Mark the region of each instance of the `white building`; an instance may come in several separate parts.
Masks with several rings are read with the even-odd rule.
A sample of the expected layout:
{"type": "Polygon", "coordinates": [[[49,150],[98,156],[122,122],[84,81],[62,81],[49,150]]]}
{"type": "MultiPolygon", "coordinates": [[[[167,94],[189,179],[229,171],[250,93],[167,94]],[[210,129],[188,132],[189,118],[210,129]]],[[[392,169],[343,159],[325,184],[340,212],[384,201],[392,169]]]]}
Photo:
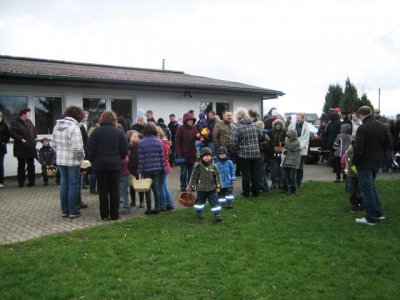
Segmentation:
{"type": "MultiPolygon", "coordinates": [[[[19,109],[28,106],[31,110],[31,119],[37,128],[39,141],[43,136],[50,137],[53,127],[67,106],[74,105],[80,106],[89,113],[89,119],[93,120],[99,113],[107,109],[112,109],[117,115],[135,124],[138,113],[147,110],[152,110],[156,120],[161,117],[168,125],[170,113],[174,113],[179,119],[190,109],[194,109],[196,117],[200,111],[215,110],[219,116],[225,110],[235,111],[237,107],[254,108],[259,112],[263,112],[263,100],[276,98],[285,94],[283,92],[239,83],[186,74],[180,71],[160,70],[82,63],[41,59],[9,56],[0,56],[0,109],[3,113],[3,117],[8,124],[18,117],[19,109]]],[[[5,158],[5,176],[16,176],[17,162],[13,155],[13,142],[8,143],[8,153],[5,158]]],[[[37,165],[37,171],[41,170],[37,165]]]]}

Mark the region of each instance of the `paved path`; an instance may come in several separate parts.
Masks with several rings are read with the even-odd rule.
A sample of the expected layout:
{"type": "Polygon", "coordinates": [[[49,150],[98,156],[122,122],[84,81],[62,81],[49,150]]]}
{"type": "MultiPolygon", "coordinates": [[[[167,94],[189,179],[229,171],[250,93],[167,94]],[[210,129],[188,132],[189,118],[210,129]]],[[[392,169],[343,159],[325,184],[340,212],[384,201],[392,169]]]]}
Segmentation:
{"type": "MultiPolygon", "coordinates": [[[[43,188],[40,178],[38,176],[36,187],[30,187],[18,188],[16,178],[6,178],[5,184],[5,188],[0,189],[0,244],[7,244],[27,240],[52,233],[63,232],[100,225],[108,223],[101,221],[99,214],[99,207],[98,196],[89,193],[89,190],[83,190],[83,198],[89,207],[82,210],[82,216],[76,219],[61,218],[60,213],[59,190],[58,186],[54,183],[54,179],[49,179],[50,185],[43,188]]],[[[330,168],[321,163],[316,165],[306,165],[305,170],[305,181],[316,180],[332,181],[335,177],[330,168]]],[[[179,167],[174,167],[169,179],[170,189],[176,202],[179,194],[179,167]]],[[[121,220],[133,217],[145,217],[144,212],[145,209],[136,207],[132,216],[121,216],[121,220]]],[[[393,178],[400,178],[400,171],[392,173],[380,173],[378,179],[393,178]]],[[[240,193],[241,179],[239,176],[236,186],[236,194],[240,193]]],[[[177,208],[181,207],[177,204],[177,208]]]]}

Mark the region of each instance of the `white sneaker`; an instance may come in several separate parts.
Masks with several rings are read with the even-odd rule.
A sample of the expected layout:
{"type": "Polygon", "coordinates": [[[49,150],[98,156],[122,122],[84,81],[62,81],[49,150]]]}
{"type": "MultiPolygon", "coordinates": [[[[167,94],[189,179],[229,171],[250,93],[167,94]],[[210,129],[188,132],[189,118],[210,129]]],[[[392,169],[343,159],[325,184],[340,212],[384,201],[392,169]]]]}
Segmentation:
{"type": "Polygon", "coordinates": [[[0,188],[4,188],[4,185],[2,184],[0,184],[0,188]]]}
{"type": "Polygon", "coordinates": [[[361,218],[356,218],[355,221],[357,224],[369,225],[373,226],[377,224],[376,223],[372,223],[367,221],[365,217],[361,218]]]}

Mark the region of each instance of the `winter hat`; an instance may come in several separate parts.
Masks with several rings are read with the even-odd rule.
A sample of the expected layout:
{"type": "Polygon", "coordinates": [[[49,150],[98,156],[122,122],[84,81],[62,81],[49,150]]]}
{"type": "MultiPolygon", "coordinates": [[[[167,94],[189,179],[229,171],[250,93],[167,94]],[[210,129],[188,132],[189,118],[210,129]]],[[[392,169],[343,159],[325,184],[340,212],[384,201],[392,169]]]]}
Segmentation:
{"type": "Polygon", "coordinates": [[[165,123],[163,118],[159,118],[157,121],[157,123],[161,124],[159,123],[165,123]]]}
{"type": "Polygon", "coordinates": [[[271,116],[279,117],[277,116],[279,116],[279,112],[275,109],[271,111],[271,116]]]}
{"type": "Polygon", "coordinates": [[[201,157],[203,157],[207,155],[211,155],[212,157],[212,152],[210,148],[206,147],[204,147],[201,152],[201,157]]]}
{"type": "Polygon", "coordinates": [[[227,154],[227,150],[226,147],[222,146],[218,148],[218,155],[221,154],[227,154]]]}
{"type": "Polygon", "coordinates": [[[297,137],[297,132],[294,130],[288,130],[286,135],[287,135],[288,138],[293,139],[297,138],[298,136],[297,137]]]}

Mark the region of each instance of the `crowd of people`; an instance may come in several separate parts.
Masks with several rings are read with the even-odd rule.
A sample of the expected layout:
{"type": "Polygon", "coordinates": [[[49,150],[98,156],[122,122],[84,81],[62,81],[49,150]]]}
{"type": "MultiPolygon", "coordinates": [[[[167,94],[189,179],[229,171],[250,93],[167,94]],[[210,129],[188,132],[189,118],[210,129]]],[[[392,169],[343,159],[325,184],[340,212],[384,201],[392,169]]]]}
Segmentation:
{"type": "Polygon", "coordinates": [[[206,201],[208,201],[217,222],[222,221],[221,210],[233,208],[233,187],[237,176],[242,176],[241,194],[236,196],[245,198],[279,188],[285,195],[294,196],[303,185],[304,165],[308,153],[310,137],[320,134],[325,142],[324,148],[330,152],[329,162],[336,176],[335,182],[347,181],[346,190],[349,194],[352,212],[365,211],[365,218],[356,219],[357,223],[373,225],[385,218],[374,183],[378,171],[391,171],[391,153],[400,149],[400,113],[393,124],[381,116],[379,110],[372,111],[367,107],[361,107],[357,113],[350,113],[333,108],[329,113],[329,122],[318,129],[305,121],[305,114],[299,113],[285,120],[274,107],[261,119],[256,110],[240,108],[234,113],[224,110],[221,121],[214,111],[202,112],[196,117],[193,110],[185,113],[180,124],[174,114],[170,114],[168,125],[161,117],[156,121],[151,110],[137,117],[136,122],[128,127],[120,124],[113,110],[105,111],[88,126],[88,113],[76,106],[69,106],[54,127],[51,142],[46,138],[41,139],[42,147],[36,150],[37,132],[29,117],[30,108],[22,108],[19,117],[11,123],[10,129],[0,115],[0,187],[3,187],[4,173],[3,163],[10,137],[14,139],[14,154],[18,162],[17,175],[19,187],[24,187],[28,173],[28,187],[35,186],[35,157],[42,166],[43,185],[48,185],[48,170],[57,168],[56,182],[60,185],[61,216],[73,219],[80,216],[80,210],[88,206],[82,201],[81,190],[88,184],[91,192],[99,195],[101,220],[117,220],[120,214],[131,214],[138,195],[140,207],[146,207],[145,214],[150,215],[175,209],[174,200],[168,187],[168,180],[171,169],[176,165],[180,167],[180,192],[197,192],[197,199],[194,206],[197,218],[202,219],[206,201]],[[152,178],[151,190],[137,193],[129,181],[130,176],[137,178],[152,178]],[[83,160],[90,161],[91,167],[83,169],[83,160]]]}

